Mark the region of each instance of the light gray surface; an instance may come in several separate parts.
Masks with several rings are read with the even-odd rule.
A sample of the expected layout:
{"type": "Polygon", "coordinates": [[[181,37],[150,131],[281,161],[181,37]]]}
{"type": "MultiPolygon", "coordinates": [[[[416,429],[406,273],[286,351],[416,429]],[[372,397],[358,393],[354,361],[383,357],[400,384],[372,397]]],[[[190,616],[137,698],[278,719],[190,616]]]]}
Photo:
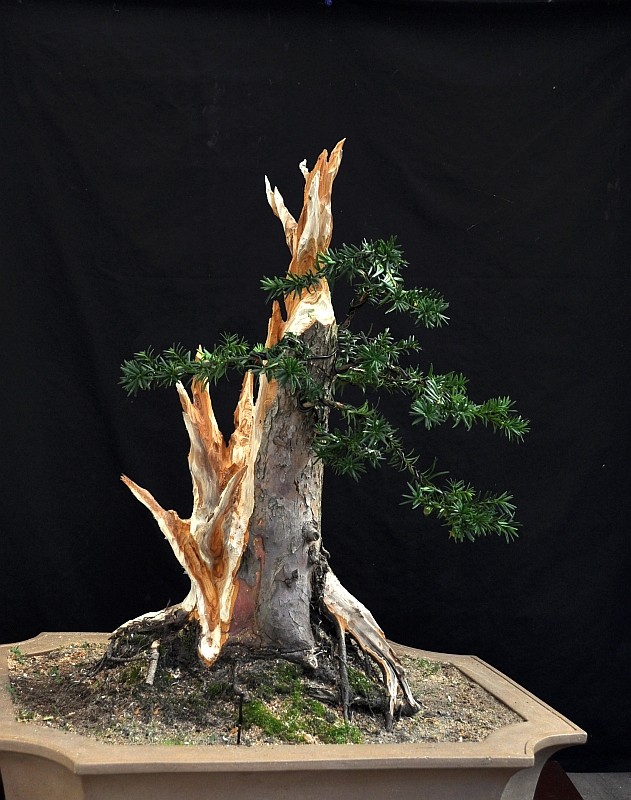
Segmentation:
{"type": "Polygon", "coordinates": [[[631,773],[570,773],[569,776],[575,786],[585,800],[631,800],[631,773]]]}

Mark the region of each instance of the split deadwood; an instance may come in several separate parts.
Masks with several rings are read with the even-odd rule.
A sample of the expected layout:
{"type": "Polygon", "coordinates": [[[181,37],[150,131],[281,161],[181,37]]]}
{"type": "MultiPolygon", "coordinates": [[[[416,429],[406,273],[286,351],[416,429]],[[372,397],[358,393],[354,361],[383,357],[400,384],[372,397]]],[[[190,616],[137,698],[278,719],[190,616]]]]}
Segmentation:
{"type": "MultiPolygon", "coordinates": [[[[191,590],[181,604],[125,622],[114,634],[115,638],[137,631],[157,631],[161,623],[173,625],[196,619],[200,630],[198,652],[205,664],[213,664],[228,641],[254,650],[277,653],[316,667],[318,652],[313,626],[313,607],[333,621],[342,637],[348,634],[381,668],[388,697],[386,721],[390,727],[396,712],[413,713],[419,708],[409,689],[401,665],[369,611],[347,592],[329,569],[321,543],[322,464],[311,451],[317,425],[315,415],[304,411],[296,394],[262,374],[255,397],[252,373],[245,376],[234,418],[235,430],[226,444],[215,418],[207,385],[193,380],[190,396],[180,383],[177,388],[190,441],[189,464],[193,487],[193,513],[187,521],[162,508],[150,493],[123,475],[122,480],[153,515],[191,581],[191,590]]],[[[291,256],[289,272],[300,276],[314,270],[317,256],[328,249],[332,232],[331,191],[342,157],[342,141],[329,154],[324,150],[312,171],[300,164],[305,180],[303,209],[297,221],[286,208],[280,192],[265,181],[269,204],[282,223],[291,256]]],[[[335,351],[337,330],[328,284],[323,280],[306,292],[284,298],[284,314],[279,303],[274,301],[265,346],[271,347],[289,334],[307,341],[313,356],[313,376],[326,391],[334,368],[327,356],[335,351]]],[[[345,646],[338,648],[342,675],[346,675],[345,646]]]]}
{"type": "Polygon", "coordinates": [[[151,645],[149,666],[145,682],[146,685],[153,686],[158,665],[159,657],[159,650],[160,644],[159,640],[154,640],[151,645]]]}

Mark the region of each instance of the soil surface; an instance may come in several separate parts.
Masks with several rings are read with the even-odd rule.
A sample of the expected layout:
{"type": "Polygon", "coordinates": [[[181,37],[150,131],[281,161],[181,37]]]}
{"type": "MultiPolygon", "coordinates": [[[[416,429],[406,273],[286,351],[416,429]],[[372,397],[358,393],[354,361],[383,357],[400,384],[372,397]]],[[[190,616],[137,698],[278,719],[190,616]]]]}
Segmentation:
{"type": "Polygon", "coordinates": [[[10,657],[10,683],[18,720],[89,735],[107,742],[185,745],[240,745],[344,743],[479,741],[500,727],[520,722],[521,718],[451,665],[407,656],[401,658],[413,692],[422,708],[415,716],[398,718],[391,733],[384,730],[383,697],[376,673],[351,666],[349,673],[353,702],[350,719],[345,723],[336,695],[334,675],[328,683],[320,674],[316,680],[297,665],[283,660],[243,660],[220,663],[208,670],[195,659],[175,664],[160,658],[153,685],[146,684],[150,661],[145,655],[104,669],[97,669],[106,645],[83,642],[44,655],[28,656],[15,649],[10,657]]]}

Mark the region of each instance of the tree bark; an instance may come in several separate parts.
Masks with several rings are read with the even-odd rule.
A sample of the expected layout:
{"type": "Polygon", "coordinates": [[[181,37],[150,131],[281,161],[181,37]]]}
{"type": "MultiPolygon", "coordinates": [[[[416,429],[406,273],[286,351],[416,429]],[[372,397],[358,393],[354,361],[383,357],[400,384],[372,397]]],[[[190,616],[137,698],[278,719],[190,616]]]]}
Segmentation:
{"type": "MultiPolygon", "coordinates": [[[[229,640],[259,651],[273,651],[316,667],[317,660],[312,611],[319,609],[330,617],[344,636],[347,632],[380,665],[390,700],[386,718],[390,724],[397,707],[410,713],[418,708],[408,689],[401,666],[370,613],[346,591],[328,569],[321,545],[321,502],[323,467],[311,452],[317,422],[326,423],[326,418],[304,410],[297,395],[262,375],[254,398],[253,377],[247,374],[235,414],[235,430],[227,444],[217,426],[207,386],[193,381],[190,397],[182,385],[177,387],[191,444],[188,460],[193,482],[194,509],[190,520],[181,520],[174,511],[165,511],[148,492],[123,475],[123,480],[141,502],[150,509],[191,580],[191,592],[180,605],[126,622],[117,633],[184,619],[198,619],[200,629],[199,656],[211,665],[229,640]],[[399,687],[403,697],[397,701],[399,687]]],[[[324,150],[311,173],[301,164],[305,179],[304,206],[297,222],[287,210],[280,193],[266,182],[268,201],[282,223],[291,254],[290,273],[304,274],[314,269],[317,254],[328,249],[332,233],[331,190],[342,156],[342,141],[329,156],[324,150]]],[[[316,358],[312,363],[313,377],[327,390],[333,371],[336,325],[328,286],[323,282],[300,296],[285,297],[285,316],[274,302],[266,343],[270,348],[289,332],[307,342],[316,358]]]]}
{"type": "MultiPolygon", "coordinates": [[[[311,448],[315,432],[314,415],[301,409],[300,399],[286,389],[276,386],[264,420],[260,446],[254,472],[255,497],[248,544],[239,573],[239,590],[232,630],[234,634],[262,649],[268,648],[294,655],[315,666],[315,647],[311,619],[311,608],[314,601],[313,571],[321,567],[321,502],[323,471],[322,463],[314,458],[311,448]]],[[[314,353],[327,355],[333,347],[334,331],[331,325],[316,321],[303,335],[314,353]]]]}

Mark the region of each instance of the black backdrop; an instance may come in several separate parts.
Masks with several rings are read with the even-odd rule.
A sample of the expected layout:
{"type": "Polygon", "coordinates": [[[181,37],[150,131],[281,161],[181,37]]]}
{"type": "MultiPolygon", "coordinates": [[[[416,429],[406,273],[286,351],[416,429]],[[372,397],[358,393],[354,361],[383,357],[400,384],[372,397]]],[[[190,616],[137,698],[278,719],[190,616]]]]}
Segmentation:
{"type": "MultiPolygon", "coordinates": [[[[491,539],[460,547],[398,503],[405,482],[397,475],[374,473],[359,484],[327,482],[324,539],[339,577],[373,612],[391,638],[434,651],[476,652],[587,729],[591,743],[562,757],[568,769],[631,769],[629,680],[630,668],[628,403],[630,18],[625,6],[350,3],[231,3],[21,2],[1,5],[1,167],[2,517],[0,544],[0,641],[14,641],[47,630],[109,630],[130,617],[180,599],[188,587],[158,528],[117,479],[123,470],[184,516],[191,508],[186,441],[175,392],[155,392],[129,401],[118,386],[120,361],[145,346],[212,344],[222,330],[237,330],[253,342],[263,338],[267,312],[257,278],[284,270],[288,258],[281,228],[264,201],[263,174],[280,187],[291,210],[298,211],[303,184],[297,165],[347,136],[344,159],[334,192],[335,244],[397,233],[410,263],[409,280],[441,290],[450,300],[451,325],[422,335],[427,362],[471,375],[473,397],[509,393],[532,423],[532,432],[519,448],[483,430],[466,435],[446,430],[425,437],[422,450],[439,455],[441,465],[487,489],[512,489],[520,508],[522,535],[514,545],[491,539]]],[[[238,380],[214,392],[227,426],[238,380]]],[[[405,411],[393,403],[389,413],[406,426],[405,411]]]]}

